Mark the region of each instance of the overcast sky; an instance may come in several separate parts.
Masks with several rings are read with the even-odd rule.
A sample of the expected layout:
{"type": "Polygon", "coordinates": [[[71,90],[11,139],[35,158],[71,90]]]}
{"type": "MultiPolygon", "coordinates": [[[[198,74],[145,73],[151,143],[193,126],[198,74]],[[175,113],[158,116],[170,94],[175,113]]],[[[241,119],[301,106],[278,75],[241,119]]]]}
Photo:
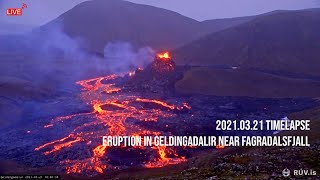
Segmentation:
{"type": "MultiPolygon", "coordinates": [[[[254,15],[281,9],[286,10],[302,9],[309,8],[320,7],[320,0],[127,0],[136,3],[146,4],[171,10],[200,21],[210,19],[234,17],[254,15]]],[[[41,25],[55,18],[79,3],[86,0],[0,0],[0,22],[3,21],[24,24],[28,24],[41,25]],[[9,17],[5,16],[6,8],[13,7],[20,7],[24,1],[29,7],[23,11],[24,15],[19,17],[9,17]]]]}
{"type": "Polygon", "coordinates": [[[236,17],[261,14],[275,10],[290,10],[311,8],[316,7],[320,7],[320,0],[129,0],[132,2],[144,4],[147,4],[172,10],[200,21],[204,20],[213,19],[232,17],[236,17]]]}

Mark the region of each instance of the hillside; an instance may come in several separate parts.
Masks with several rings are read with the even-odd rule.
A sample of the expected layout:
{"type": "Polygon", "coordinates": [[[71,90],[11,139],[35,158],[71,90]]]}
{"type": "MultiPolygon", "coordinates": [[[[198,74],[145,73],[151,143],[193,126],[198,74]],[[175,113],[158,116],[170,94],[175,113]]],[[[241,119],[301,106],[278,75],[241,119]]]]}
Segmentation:
{"type": "Polygon", "coordinates": [[[174,53],[177,64],[203,65],[201,66],[212,65],[216,65],[239,66],[243,68],[251,68],[274,72],[301,74],[316,76],[320,76],[319,66],[320,68],[319,53],[320,48],[319,43],[320,37],[320,9],[308,9],[310,10],[290,11],[282,11],[263,16],[259,16],[251,21],[219,32],[213,33],[178,49],[174,53]]]}
{"type": "Polygon", "coordinates": [[[316,81],[303,79],[297,79],[284,77],[261,72],[238,69],[237,70],[229,69],[221,69],[205,67],[193,68],[185,73],[184,78],[176,83],[175,87],[178,92],[189,94],[196,93],[209,95],[226,96],[241,96],[258,97],[271,98],[294,97],[320,97],[320,81],[316,81]]]}
{"type": "Polygon", "coordinates": [[[131,42],[134,46],[139,47],[150,46],[157,49],[164,49],[171,48],[183,44],[186,39],[195,38],[197,37],[199,22],[168,10],[145,5],[135,4],[130,2],[118,0],[94,0],[81,3],[48,24],[44,25],[42,28],[49,27],[55,23],[61,21],[63,22],[63,31],[72,37],[79,37],[85,40],[88,48],[93,51],[102,51],[107,42],[114,41],[124,41],[131,42]]]}
{"type": "Polygon", "coordinates": [[[202,28],[208,30],[208,32],[212,33],[220,31],[228,28],[242,24],[250,21],[256,18],[258,16],[246,16],[244,17],[239,17],[222,19],[218,19],[206,20],[202,22],[201,23],[202,28]]]}
{"type": "Polygon", "coordinates": [[[84,39],[86,48],[95,52],[102,52],[107,43],[113,41],[126,41],[131,43],[136,47],[142,47],[149,46],[156,50],[168,50],[176,48],[210,33],[225,29],[251,20],[254,17],[246,17],[212,20],[201,22],[192,19],[179,14],[175,12],[160,8],[118,0],[94,0],[81,3],[63,14],[56,19],[41,27],[43,29],[50,28],[56,24],[62,22],[62,27],[64,32],[72,37],[84,39]]]}

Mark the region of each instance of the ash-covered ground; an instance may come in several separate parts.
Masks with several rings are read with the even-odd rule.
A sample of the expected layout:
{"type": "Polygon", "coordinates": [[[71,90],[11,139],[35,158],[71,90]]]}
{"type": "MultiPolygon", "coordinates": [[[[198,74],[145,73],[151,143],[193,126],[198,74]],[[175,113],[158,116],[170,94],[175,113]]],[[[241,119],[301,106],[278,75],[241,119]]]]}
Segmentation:
{"type": "MultiPolygon", "coordinates": [[[[174,91],[174,83],[181,78],[188,67],[176,67],[164,72],[154,71],[152,65],[143,70],[139,69],[122,76],[111,75],[77,82],[79,88],[78,92],[67,93],[37,101],[27,101],[24,106],[24,117],[23,125],[16,124],[1,130],[0,151],[0,159],[15,161],[28,167],[40,168],[45,167],[54,167],[57,173],[68,173],[89,176],[107,172],[113,169],[126,169],[132,167],[143,167],[148,168],[159,167],[183,162],[193,157],[195,153],[209,148],[192,148],[188,147],[180,148],[114,148],[101,146],[102,136],[107,135],[219,135],[228,133],[215,131],[215,120],[220,119],[281,119],[291,113],[318,106],[319,102],[312,99],[302,98],[268,99],[244,97],[225,97],[185,94],[179,94],[174,91]]],[[[249,132],[245,134],[272,134],[272,132],[249,132]]],[[[245,133],[233,131],[228,135],[245,133]]]]}

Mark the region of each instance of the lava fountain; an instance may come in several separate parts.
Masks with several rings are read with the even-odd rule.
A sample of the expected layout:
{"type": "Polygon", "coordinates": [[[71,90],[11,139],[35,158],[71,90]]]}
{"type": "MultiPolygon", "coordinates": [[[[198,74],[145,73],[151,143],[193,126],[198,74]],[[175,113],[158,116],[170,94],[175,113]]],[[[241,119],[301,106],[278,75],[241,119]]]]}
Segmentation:
{"type": "Polygon", "coordinates": [[[175,64],[170,55],[168,52],[164,52],[164,53],[157,54],[157,55],[151,65],[151,69],[154,74],[161,74],[171,72],[173,72],[175,68],[175,64]]]}

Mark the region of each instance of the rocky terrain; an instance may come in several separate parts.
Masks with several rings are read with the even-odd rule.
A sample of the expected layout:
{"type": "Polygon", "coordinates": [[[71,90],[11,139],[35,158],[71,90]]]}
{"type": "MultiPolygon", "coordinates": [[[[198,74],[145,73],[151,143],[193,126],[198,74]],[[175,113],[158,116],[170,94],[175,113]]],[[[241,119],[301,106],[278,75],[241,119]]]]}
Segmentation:
{"type": "MultiPolygon", "coordinates": [[[[85,160],[89,156],[93,144],[99,145],[100,137],[78,136],[84,139],[88,138],[94,141],[92,145],[80,144],[69,146],[61,151],[50,151],[50,145],[43,150],[34,150],[42,144],[58,139],[66,144],[62,139],[71,132],[72,137],[77,135],[75,129],[81,129],[81,134],[94,131],[97,135],[105,130],[96,118],[106,118],[103,114],[99,117],[100,111],[95,110],[96,105],[91,106],[83,102],[83,95],[85,99],[99,97],[108,103],[110,97],[122,97],[114,102],[121,103],[123,98],[139,97],[146,99],[156,99],[172,105],[187,103],[192,109],[184,111],[168,109],[152,102],[144,103],[140,105],[136,103],[132,104],[136,108],[143,108],[144,112],[156,110],[160,113],[170,114],[174,116],[158,117],[156,121],[139,121],[140,116],[124,121],[119,121],[133,130],[137,128],[146,130],[163,134],[186,135],[220,135],[215,130],[215,119],[265,119],[269,118],[280,119],[292,113],[319,105],[319,101],[308,98],[291,98],[275,99],[240,97],[223,97],[198,95],[186,96],[175,93],[171,77],[181,78],[182,69],[177,68],[172,73],[155,76],[150,75],[151,71],[143,70],[133,76],[126,76],[112,80],[121,91],[112,91],[111,96],[105,93],[93,95],[89,90],[88,98],[86,93],[62,95],[45,101],[30,101],[25,104],[25,110],[22,114],[25,118],[23,122],[12,124],[1,131],[1,142],[0,146],[3,150],[0,157],[8,161],[15,161],[21,166],[28,166],[27,171],[32,171],[32,168],[49,169],[57,173],[65,173],[65,167],[74,167],[72,163],[66,166],[60,163],[70,159],[85,160]],[[99,116],[91,116],[95,111],[99,116]],[[21,142],[14,145],[10,142],[21,142]],[[51,122],[52,126],[45,127],[51,122]],[[91,121],[96,123],[90,125],[91,121]],[[84,126],[89,123],[90,126],[84,126]]],[[[104,174],[113,174],[122,177],[121,172],[130,172],[132,168],[140,168],[139,161],[130,160],[131,164],[126,161],[127,154],[113,154],[115,151],[109,150],[106,155],[112,155],[107,162],[103,157],[99,162],[111,164],[120,171],[112,171],[108,168],[104,170],[104,174]],[[126,166],[115,166],[119,162],[126,166]],[[116,155],[121,157],[118,161],[116,155]]],[[[234,168],[238,170],[228,175],[241,175],[244,165],[234,165],[233,161],[234,157],[241,162],[246,160],[247,154],[243,154],[245,160],[238,159],[236,155],[227,152],[226,156],[216,162],[210,162],[221,164],[220,166],[212,166],[211,173],[204,175],[203,177],[216,176],[223,176],[214,172],[227,172],[234,168]]],[[[177,150],[178,156],[185,156],[188,160],[187,164],[193,164],[194,160],[201,158],[200,154],[212,151],[206,148],[198,148],[186,150],[177,150]]],[[[173,179],[177,177],[194,177],[193,172],[199,177],[208,172],[199,165],[207,162],[200,159],[198,163],[188,168],[178,175],[172,175],[173,179]]],[[[105,111],[112,110],[114,118],[118,118],[118,113],[126,113],[125,109],[108,106],[104,107],[99,105],[105,111]]],[[[86,80],[81,83],[86,88],[94,88],[97,81],[86,80]]],[[[257,164],[268,171],[273,167],[258,163],[246,167],[254,168],[257,164]]],[[[82,176],[92,174],[91,170],[85,172],[85,168],[91,167],[84,164],[84,174],[73,174],[82,176]]],[[[103,80],[101,86],[109,87],[109,80],[103,80]]],[[[249,157],[262,158],[258,153],[249,157]]],[[[242,134],[243,132],[234,131],[230,134],[242,134]]],[[[299,152],[289,148],[285,151],[299,152]]],[[[263,135],[273,132],[258,132],[263,135]]],[[[110,129],[116,124],[108,124],[110,129]]],[[[312,146],[311,152],[318,148],[312,146]]],[[[9,169],[4,168],[4,172],[10,172],[9,169]]],[[[246,134],[258,134],[250,131],[246,134]]],[[[169,151],[166,158],[171,158],[169,151]]],[[[242,172],[252,172],[250,169],[242,172]]],[[[219,154],[220,151],[213,151],[219,154]]]]}
{"type": "MultiPolygon", "coordinates": [[[[311,9],[298,11],[278,11],[257,16],[199,22],[168,10],[117,0],[94,0],[82,3],[29,34],[21,35],[0,36],[0,174],[61,174],[63,179],[85,179],[89,177],[97,179],[152,179],[227,179],[231,177],[261,179],[282,179],[281,172],[284,168],[292,169],[296,168],[313,169],[319,173],[319,132],[320,80],[318,55],[319,47],[319,9],[311,9]],[[185,147],[177,148],[106,148],[101,145],[101,137],[105,135],[243,135],[272,135],[270,131],[248,131],[216,132],[215,127],[216,119],[280,119],[285,117],[312,120],[312,131],[308,132],[312,145],[305,148],[276,147],[264,148],[226,148],[222,149],[185,147]],[[157,58],[153,61],[154,50],[175,49],[173,58],[157,58]]],[[[299,135],[307,132],[294,132],[299,135]]],[[[281,132],[285,134],[293,132],[281,132]]],[[[293,177],[299,179],[305,177],[293,177]]]]}

